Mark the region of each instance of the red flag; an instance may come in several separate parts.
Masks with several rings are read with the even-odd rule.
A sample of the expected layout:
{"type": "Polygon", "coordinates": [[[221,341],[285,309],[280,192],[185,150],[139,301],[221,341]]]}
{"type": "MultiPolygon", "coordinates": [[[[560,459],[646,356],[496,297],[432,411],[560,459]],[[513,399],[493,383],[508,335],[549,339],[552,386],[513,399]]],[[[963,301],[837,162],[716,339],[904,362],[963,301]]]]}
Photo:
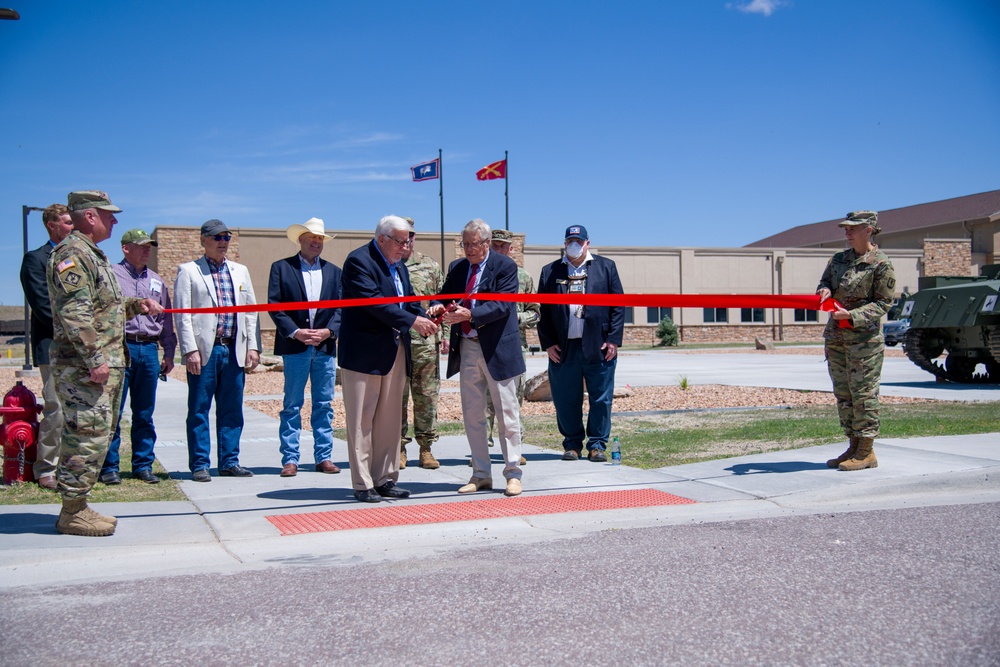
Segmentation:
{"type": "Polygon", "coordinates": [[[506,159],[504,159],[499,161],[492,163],[477,171],[477,179],[482,181],[506,178],[506,159]]]}

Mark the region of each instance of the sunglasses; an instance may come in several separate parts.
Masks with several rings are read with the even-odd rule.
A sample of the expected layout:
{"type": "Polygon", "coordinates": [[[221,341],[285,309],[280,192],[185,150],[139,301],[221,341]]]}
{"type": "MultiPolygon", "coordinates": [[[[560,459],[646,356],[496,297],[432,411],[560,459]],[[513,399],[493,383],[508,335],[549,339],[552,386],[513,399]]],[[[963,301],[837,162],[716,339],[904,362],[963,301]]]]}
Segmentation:
{"type": "Polygon", "coordinates": [[[232,237],[231,234],[217,234],[212,237],[216,242],[222,241],[230,241],[232,237]]]}

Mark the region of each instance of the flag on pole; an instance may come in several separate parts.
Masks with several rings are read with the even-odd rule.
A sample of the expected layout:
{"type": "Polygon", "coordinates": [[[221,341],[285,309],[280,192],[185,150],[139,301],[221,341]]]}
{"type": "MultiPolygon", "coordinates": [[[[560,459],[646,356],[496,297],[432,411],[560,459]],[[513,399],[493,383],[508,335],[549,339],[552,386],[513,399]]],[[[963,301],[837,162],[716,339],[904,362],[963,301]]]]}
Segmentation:
{"type": "Polygon", "coordinates": [[[415,182],[438,179],[439,175],[440,158],[411,167],[412,179],[415,182]]]}
{"type": "Polygon", "coordinates": [[[504,159],[499,161],[492,163],[477,171],[477,179],[482,181],[506,178],[506,167],[507,169],[506,159],[504,159]]]}

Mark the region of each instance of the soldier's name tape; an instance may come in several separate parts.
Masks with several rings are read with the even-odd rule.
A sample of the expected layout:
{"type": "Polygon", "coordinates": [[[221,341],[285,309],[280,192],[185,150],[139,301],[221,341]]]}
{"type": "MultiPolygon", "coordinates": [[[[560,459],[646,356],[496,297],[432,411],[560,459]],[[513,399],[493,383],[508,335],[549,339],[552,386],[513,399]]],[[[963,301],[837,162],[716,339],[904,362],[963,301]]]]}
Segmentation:
{"type": "MultiPolygon", "coordinates": [[[[831,297],[822,303],[817,295],[656,294],[601,294],[475,293],[474,298],[479,301],[517,302],[562,305],[641,307],[714,308],[775,308],[817,310],[834,313],[842,305],[831,297]]],[[[257,304],[223,307],[191,308],[176,308],[164,310],[170,314],[223,314],[247,312],[267,312],[327,308],[341,308],[384,305],[425,301],[439,301],[444,303],[466,299],[467,294],[442,294],[433,296],[379,297],[367,298],[257,304]]],[[[840,328],[851,328],[850,320],[839,320],[840,328]]]]}

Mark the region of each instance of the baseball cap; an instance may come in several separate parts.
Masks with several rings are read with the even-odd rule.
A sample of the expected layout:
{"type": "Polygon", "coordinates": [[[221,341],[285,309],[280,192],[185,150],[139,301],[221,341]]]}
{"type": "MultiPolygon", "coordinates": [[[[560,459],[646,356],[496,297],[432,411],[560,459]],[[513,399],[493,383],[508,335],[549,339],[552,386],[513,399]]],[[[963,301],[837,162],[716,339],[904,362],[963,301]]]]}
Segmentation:
{"type": "Polygon", "coordinates": [[[584,226],[578,225],[572,225],[567,228],[565,234],[565,239],[576,238],[585,241],[589,240],[588,232],[584,226]]]}
{"type": "Polygon", "coordinates": [[[133,243],[140,245],[151,245],[158,248],[158,242],[152,239],[147,232],[141,229],[132,229],[127,231],[122,235],[121,242],[122,245],[133,243]]]}
{"type": "Polygon", "coordinates": [[[223,222],[217,219],[211,219],[202,224],[200,234],[203,236],[213,236],[218,234],[227,233],[230,231],[223,222]]]}

